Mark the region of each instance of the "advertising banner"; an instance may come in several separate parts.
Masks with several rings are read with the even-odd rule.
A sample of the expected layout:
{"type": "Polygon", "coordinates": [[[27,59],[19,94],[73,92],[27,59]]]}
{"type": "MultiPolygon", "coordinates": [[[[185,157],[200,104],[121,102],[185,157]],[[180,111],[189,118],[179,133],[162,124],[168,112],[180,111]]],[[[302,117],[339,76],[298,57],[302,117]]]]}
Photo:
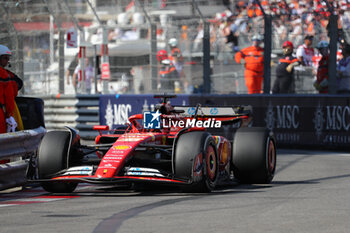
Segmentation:
{"type": "Polygon", "coordinates": [[[77,42],[78,40],[77,41],[78,35],[77,30],[73,27],[72,27],[67,31],[66,36],[67,48],[77,48],[78,44],[77,42]]]}
{"type": "MultiPolygon", "coordinates": [[[[200,102],[203,106],[221,106],[244,105],[251,105],[253,108],[253,122],[252,126],[265,127],[274,132],[278,145],[290,148],[297,147],[303,147],[334,148],[341,149],[350,147],[350,136],[349,132],[350,126],[350,97],[339,96],[313,95],[220,95],[212,96],[194,96],[190,97],[190,105],[195,105],[200,102]]],[[[225,136],[232,139],[234,130],[240,125],[237,125],[230,128],[226,127],[221,132],[225,136]]]]}
{"type": "Polygon", "coordinates": [[[101,79],[104,80],[109,80],[110,78],[110,67],[108,62],[104,62],[106,63],[102,63],[101,66],[101,79]]]}
{"type": "MultiPolygon", "coordinates": [[[[108,125],[110,129],[112,129],[120,125],[124,125],[128,122],[128,118],[133,115],[142,113],[145,111],[154,111],[156,105],[162,101],[162,99],[155,99],[152,94],[146,94],[142,95],[101,95],[100,100],[100,110],[99,114],[100,118],[100,125],[108,125]]],[[[189,99],[188,95],[177,95],[177,97],[169,100],[172,105],[179,106],[187,106],[189,102],[188,99],[189,99]]]]}

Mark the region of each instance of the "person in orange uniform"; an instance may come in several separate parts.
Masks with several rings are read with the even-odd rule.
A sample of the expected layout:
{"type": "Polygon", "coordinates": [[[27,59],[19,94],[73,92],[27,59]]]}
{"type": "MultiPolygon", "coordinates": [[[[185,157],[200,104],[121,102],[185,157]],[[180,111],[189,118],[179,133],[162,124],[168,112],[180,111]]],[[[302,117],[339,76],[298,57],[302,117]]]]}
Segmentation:
{"type": "Polygon", "coordinates": [[[245,61],[245,79],[246,85],[248,89],[248,93],[251,94],[261,93],[262,91],[263,76],[264,64],[264,54],[263,56],[264,51],[262,47],[259,46],[262,41],[262,37],[259,35],[257,35],[252,37],[253,45],[245,48],[241,50],[235,54],[235,61],[240,64],[242,57],[245,61]]]}
{"type": "Polygon", "coordinates": [[[175,82],[179,80],[179,76],[177,71],[175,67],[171,61],[170,62],[168,54],[166,50],[159,50],[157,54],[157,59],[160,65],[157,85],[157,89],[160,91],[170,93],[174,93],[175,91],[175,82]]]}
{"type": "Polygon", "coordinates": [[[18,109],[15,102],[15,98],[18,94],[18,90],[24,85],[22,81],[17,75],[4,68],[9,65],[9,60],[12,54],[9,48],[3,45],[0,45],[0,133],[4,133],[14,131],[19,123],[22,124],[21,119],[18,119],[18,109]],[[17,121],[14,119],[17,118],[17,121]]]}

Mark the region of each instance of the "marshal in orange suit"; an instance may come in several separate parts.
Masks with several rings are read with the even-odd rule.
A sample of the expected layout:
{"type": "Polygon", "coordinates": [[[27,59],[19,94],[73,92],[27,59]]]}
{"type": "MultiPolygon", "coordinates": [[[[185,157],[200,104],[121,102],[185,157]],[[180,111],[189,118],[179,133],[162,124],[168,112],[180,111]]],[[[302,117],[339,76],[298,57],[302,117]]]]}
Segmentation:
{"type": "Polygon", "coordinates": [[[0,45],[0,133],[7,133],[7,125],[6,120],[11,118],[14,121],[16,121],[16,126],[21,126],[21,128],[17,127],[18,131],[23,129],[22,120],[16,117],[16,115],[21,116],[15,113],[19,112],[15,102],[15,98],[18,94],[18,90],[24,85],[22,81],[17,75],[4,68],[9,64],[9,60],[12,54],[8,47],[4,46],[5,45],[0,45]]]}
{"type": "Polygon", "coordinates": [[[241,59],[245,59],[245,82],[248,89],[248,93],[251,94],[262,93],[263,74],[264,66],[264,50],[259,46],[262,41],[262,37],[259,35],[253,36],[252,41],[253,39],[253,45],[245,48],[241,50],[235,54],[235,60],[237,63],[241,63],[241,59]]]}

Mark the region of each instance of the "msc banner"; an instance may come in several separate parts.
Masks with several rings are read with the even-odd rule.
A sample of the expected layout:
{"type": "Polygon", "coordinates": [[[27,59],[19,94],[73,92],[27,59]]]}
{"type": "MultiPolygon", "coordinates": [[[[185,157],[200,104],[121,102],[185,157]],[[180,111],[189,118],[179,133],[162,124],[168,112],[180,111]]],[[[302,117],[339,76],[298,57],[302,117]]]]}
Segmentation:
{"type": "MultiPolygon", "coordinates": [[[[100,95],[100,109],[99,113],[101,125],[109,125],[110,129],[114,128],[118,125],[123,125],[128,122],[128,119],[131,115],[143,113],[145,111],[154,111],[156,104],[160,103],[163,99],[155,99],[152,94],[144,95],[100,95]]],[[[187,106],[189,103],[189,95],[177,95],[177,97],[169,100],[172,105],[179,106],[187,106]]]]}
{"type": "MultiPolygon", "coordinates": [[[[200,103],[204,106],[221,106],[244,105],[251,105],[253,109],[253,126],[261,126],[266,127],[274,132],[276,138],[279,146],[294,147],[304,147],[335,148],[350,148],[350,136],[349,132],[350,126],[350,96],[328,95],[260,95],[210,95],[206,96],[192,96],[189,101],[192,106],[200,103]]],[[[228,129],[221,131],[226,137],[231,138],[233,134],[232,129],[228,129]]]]}

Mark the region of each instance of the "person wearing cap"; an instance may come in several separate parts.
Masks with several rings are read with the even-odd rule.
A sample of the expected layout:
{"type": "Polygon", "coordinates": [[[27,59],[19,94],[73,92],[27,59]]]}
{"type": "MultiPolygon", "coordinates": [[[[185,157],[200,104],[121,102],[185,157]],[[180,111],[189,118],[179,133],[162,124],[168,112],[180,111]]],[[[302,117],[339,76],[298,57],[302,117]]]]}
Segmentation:
{"type": "Polygon", "coordinates": [[[337,67],[337,93],[339,94],[350,93],[350,46],[349,44],[345,44],[343,45],[342,46],[342,52],[343,58],[338,62],[337,67]]]}
{"type": "Polygon", "coordinates": [[[326,41],[320,41],[317,46],[317,50],[318,49],[321,56],[321,58],[318,63],[316,78],[316,79],[313,85],[318,90],[320,94],[324,94],[328,93],[328,80],[329,52],[329,43],[326,41]]]}
{"type": "Polygon", "coordinates": [[[158,78],[157,83],[157,88],[159,91],[166,92],[174,93],[175,91],[175,82],[179,82],[179,77],[177,71],[175,67],[169,58],[168,54],[166,50],[159,50],[157,54],[157,59],[160,65],[158,78]]]}
{"type": "Polygon", "coordinates": [[[23,84],[22,80],[16,75],[10,71],[5,68],[9,65],[9,62],[12,54],[11,50],[6,46],[0,44],[0,133],[13,132],[17,129],[22,130],[23,128],[23,124],[21,119],[19,113],[17,106],[15,102],[15,98],[18,94],[18,90],[22,88],[23,84]]]}
{"type": "Polygon", "coordinates": [[[294,67],[300,64],[299,60],[295,57],[292,55],[294,47],[292,42],[286,40],[283,44],[283,51],[284,57],[282,57],[279,61],[279,63],[276,68],[276,76],[277,76],[272,89],[273,94],[291,93],[295,92],[292,89],[292,85],[294,78],[294,67]]]}
{"type": "Polygon", "coordinates": [[[257,35],[252,37],[253,45],[245,48],[239,51],[235,55],[235,61],[240,64],[242,58],[245,62],[245,82],[248,89],[248,93],[251,94],[262,93],[263,74],[264,66],[264,54],[263,56],[264,51],[262,47],[259,46],[262,41],[262,37],[259,35],[257,35]]]}
{"type": "Polygon", "coordinates": [[[311,35],[307,35],[304,39],[304,44],[301,45],[297,48],[296,55],[298,59],[303,66],[308,66],[312,67],[312,59],[315,54],[315,52],[313,48],[312,49],[313,36],[311,35]]]}

